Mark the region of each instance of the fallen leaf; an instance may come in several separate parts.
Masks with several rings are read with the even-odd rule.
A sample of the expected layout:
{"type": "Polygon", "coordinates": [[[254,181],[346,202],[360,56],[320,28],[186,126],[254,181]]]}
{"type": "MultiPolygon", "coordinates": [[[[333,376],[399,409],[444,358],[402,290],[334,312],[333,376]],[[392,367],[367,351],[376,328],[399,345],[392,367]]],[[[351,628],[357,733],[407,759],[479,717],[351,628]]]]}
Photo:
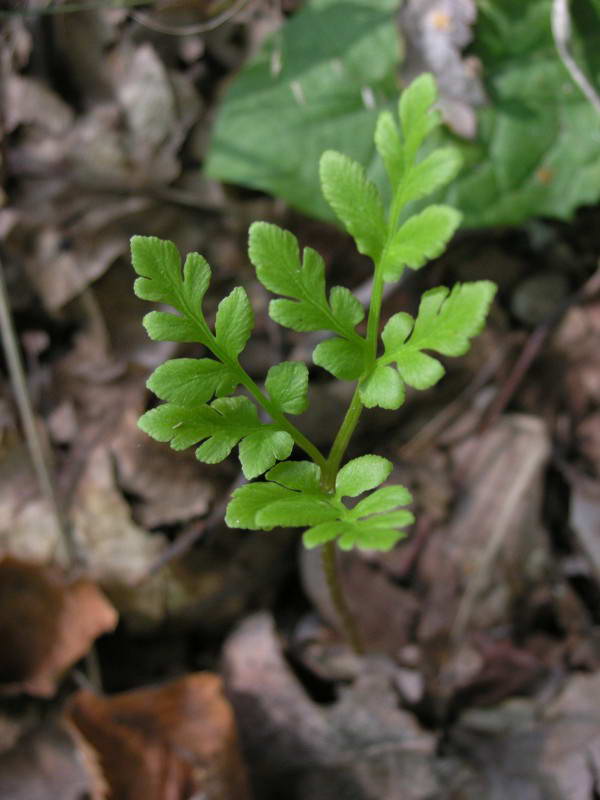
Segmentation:
{"type": "Polygon", "coordinates": [[[108,585],[120,584],[131,585],[143,575],[148,567],[157,557],[165,545],[164,536],[150,534],[133,522],[129,507],[117,488],[110,453],[107,447],[98,447],[90,454],[73,500],[72,516],[75,540],[83,553],[90,571],[99,581],[108,585]]]}
{"type": "Polygon", "coordinates": [[[38,563],[47,563],[52,561],[57,553],[62,552],[59,531],[49,505],[40,497],[37,481],[27,449],[13,428],[6,438],[6,448],[0,459],[0,554],[10,553],[15,556],[38,563]]]}
{"type": "Polygon", "coordinates": [[[107,797],[104,782],[93,753],[82,742],[76,730],[62,720],[42,724],[20,738],[11,749],[0,755],[0,796],[7,800],[80,800],[84,797],[90,800],[103,800],[107,797]]]}
{"type": "Polygon", "coordinates": [[[7,132],[13,132],[19,125],[28,124],[34,124],[46,130],[50,135],[63,136],[73,123],[74,115],[70,107],[55,93],[41,82],[35,79],[13,74],[8,77],[5,88],[6,93],[5,106],[7,112],[5,123],[7,132]]]}
{"type": "Polygon", "coordinates": [[[453,450],[453,459],[456,485],[460,486],[452,518],[448,526],[435,532],[430,538],[419,566],[419,579],[427,589],[422,604],[424,612],[419,625],[419,639],[423,641],[446,638],[452,629],[457,641],[466,631],[488,630],[495,625],[507,623],[511,616],[515,598],[523,599],[542,578],[549,558],[547,541],[541,528],[540,505],[543,477],[549,452],[548,434],[543,423],[535,417],[515,414],[502,417],[495,426],[479,436],[472,436],[453,450]]]}
{"type": "Polygon", "coordinates": [[[467,795],[468,799],[517,797],[526,800],[589,800],[597,790],[600,764],[600,715],[596,712],[600,702],[600,673],[577,675],[570,678],[552,703],[544,696],[535,700],[510,700],[492,708],[467,710],[448,734],[447,749],[460,751],[475,766],[478,773],[475,782],[478,791],[467,795]]]}
{"type": "Polygon", "coordinates": [[[105,597],[93,583],[85,579],[69,582],[58,570],[26,562],[6,556],[0,563],[0,638],[4,645],[0,659],[0,691],[5,694],[23,692],[44,697],[52,696],[62,675],[88,652],[94,640],[103,633],[113,630],[117,621],[116,613],[105,597]]]}
{"type": "MultiPolygon", "coordinates": [[[[360,553],[338,554],[340,577],[344,593],[367,651],[379,651],[393,654],[408,643],[418,618],[419,604],[415,595],[407,590],[396,585],[385,569],[385,556],[376,564],[372,564],[360,553]]],[[[302,549],[300,556],[302,582],[304,590],[323,618],[334,628],[340,630],[339,617],[333,605],[323,572],[320,551],[302,549]]]]}
{"type": "Polygon", "coordinates": [[[395,665],[387,659],[369,658],[363,660],[359,672],[334,704],[322,707],[309,698],[285,659],[271,616],[263,613],[246,619],[228,639],[224,649],[224,670],[226,686],[237,715],[244,744],[261,796],[292,798],[296,800],[331,800],[355,797],[383,800],[428,800],[439,788],[434,762],[435,736],[424,731],[413,716],[399,707],[394,686],[395,665]]]}
{"type": "Polygon", "coordinates": [[[100,697],[87,690],[80,691],[70,701],[68,717],[97,753],[109,788],[108,797],[117,800],[190,800],[194,797],[202,797],[208,800],[249,800],[250,792],[245,768],[238,746],[236,727],[232,710],[224,695],[220,678],[212,673],[199,673],[189,675],[156,688],[145,688],[108,697],[100,697]]]}
{"type": "Polygon", "coordinates": [[[119,484],[136,499],[132,505],[136,518],[147,528],[187,521],[196,517],[205,516],[215,499],[214,473],[200,464],[191,450],[184,453],[174,451],[144,434],[137,426],[137,420],[144,409],[127,409],[123,415],[119,430],[111,446],[117,466],[119,484]]]}
{"type": "Polygon", "coordinates": [[[597,345],[600,334],[600,303],[596,301],[583,305],[570,308],[563,319],[552,340],[552,346],[555,351],[552,363],[555,368],[557,359],[562,359],[561,371],[563,375],[564,389],[568,408],[578,422],[600,405],[600,355],[597,345]]]}
{"type": "Polygon", "coordinates": [[[600,490],[596,483],[593,487],[589,482],[573,480],[571,484],[571,494],[569,516],[569,523],[574,535],[578,550],[583,554],[596,581],[600,581],[600,490]]]}

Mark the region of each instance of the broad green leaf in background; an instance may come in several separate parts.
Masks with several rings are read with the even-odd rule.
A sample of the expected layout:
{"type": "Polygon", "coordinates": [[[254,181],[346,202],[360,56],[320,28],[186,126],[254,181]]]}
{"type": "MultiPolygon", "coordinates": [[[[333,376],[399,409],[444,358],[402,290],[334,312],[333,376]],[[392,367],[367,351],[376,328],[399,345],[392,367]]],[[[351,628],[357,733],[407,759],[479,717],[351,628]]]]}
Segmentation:
{"type": "Polygon", "coordinates": [[[260,189],[281,197],[308,214],[327,219],[335,218],[319,190],[319,159],[326,149],[336,149],[367,167],[367,173],[371,178],[374,166],[373,132],[378,112],[387,103],[396,102],[398,92],[395,71],[400,59],[400,44],[394,21],[398,0],[338,1],[312,0],[265,43],[256,58],[244,68],[228,90],[218,114],[205,170],[211,177],[260,189]]]}
{"type": "MultiPolygon", "coordinates": [[[[206,167],[210,176],[270,192],[309,214],[328,220],[336,219],[321,196],[316,162],[323,151],[333,149],[365,165],[367,175],[383,189],[383,170],[374,162],[373,135],[378,112],[395,107],[400,46],[393,13],[398,3],[376,0],[357,2],[312,0],[264,44],[258,56],[242,70],[226,95],[218,116],[206,167]]],[[[597,201],[600,196],[600,143],[597,114],[566,72],[556,52],[550,28],[551,0],[480,0],[472,54],[480,59],[489,104],[478,111],[478,132],[475,141],[460,141],[446,131],[441,135],[458,148],[465,162],[461,174],[449,189],[442,190],[440,199],[462,211],[466,227],[517,223],[536,215],[568,218],[579,205],[597,201]]],[[[571,0],[577,56],[590,77],[598,81],[600,74],[600,14],[598,0],[571,0]]],[[[385,116],[379,127],[378,142],[392,133],[393,118],[385,116]]],[[[385,158],[387,169],[397,174],[403,165],[385,158]]],[[[435,177],[441,165],[433,163],[429,172],[435,177]]],[[[415,113],[407,104],[402,114],[415,113]]]]}

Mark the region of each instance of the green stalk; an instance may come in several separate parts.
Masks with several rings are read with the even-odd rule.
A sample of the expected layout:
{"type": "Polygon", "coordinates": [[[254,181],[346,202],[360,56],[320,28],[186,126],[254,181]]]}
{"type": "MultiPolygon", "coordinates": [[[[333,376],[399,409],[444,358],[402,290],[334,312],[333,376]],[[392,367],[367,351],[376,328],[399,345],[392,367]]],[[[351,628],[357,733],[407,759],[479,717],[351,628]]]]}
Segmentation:
{"type": "MultiPolygon", "coordinates": [[[[380,257],[375,264],[373,285],[367,323],[367,357],[366,374],[372,369],[377,359],[377,352],[384,283],[382,268],[388,248],[392,239],[403,202],[401,189],[395,195],[389,217],[388,234],[380,257]]],[[[364,654],[364,649],[355,620],[344,595],[337,568],[335,542],[331,541],[322,546],[322,564],[330,595],[348,641],[357,654],[364,654]]],[[[346,414],[334,441],[325,465],[321,467],[321,487],[325,492],[333,493],[340,465],[349,443],[359,421],[363,407],[357,386],[346,414]]]]}
{"type": "Polygon", "coordinates": [[[331,598],[337,613],[341,621],[347,639],[357,655],[363,655],[365,651],[356,623],[354,616],[349,608],[339,579],[336,562],[336,548],[334,540],[324,544],[321,550],[322,565],[331,598]]]}
{"type": "MultiPolygon", "coordinates": [[[[378,263],[376,264],[367,325],[367,341],[368,365],[369,370],[373,366],[377,357],[377,349],[379,326],[383,296],[384,281],[381,272],[381,265],[383,261],[383,254],[378,263]]],[[[385,254],[386,247],[383,251],[385,254]]]]}
{"type": "Polygon", "coordinates": [[[202,331],[204,345],[208,347],[219,360],[237,374],[239,381],[280,427],[290,434],[298,448],[299,446],[323,471],[327,462],[321,453],[300,430],[283,415],[242,367],[237,359],[232,359],[219,345],[215,337],[203,318],[196,313],[189,305],[184,297],[181,297],[182,312],[192,318],[202,331]]]}
{"type": "MultiPolygon", "coordinates": [[[[326,460],[319,450],[312,444],[308,438],[275,407],[269,399],[247,373],[237,364],[237,371],[240,376],[240,381],[256,400],[279,425],[291,435],[295,442],[322,470],[326,469],[326,460]]],[[[230,366],[234,365],[228,361],[225,361],[230,366]]]]}
{"type": "Polygon", "coordinates": [[[331,448],[328,458],[322,473],[321,485],[324,491],[331,494],[335,488],[335,483],[340,464],[353,433],[357,425],[363,408],[357,387],[353,395],[351,402],[331,448]]]}

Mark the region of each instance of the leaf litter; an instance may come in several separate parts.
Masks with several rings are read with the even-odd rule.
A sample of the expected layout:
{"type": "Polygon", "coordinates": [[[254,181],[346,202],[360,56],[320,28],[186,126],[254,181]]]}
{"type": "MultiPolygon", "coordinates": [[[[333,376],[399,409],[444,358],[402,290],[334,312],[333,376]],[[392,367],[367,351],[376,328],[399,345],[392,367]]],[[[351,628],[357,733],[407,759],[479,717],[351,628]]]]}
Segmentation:
{"type": "MultiPolygon", "coordinates": [[[[0,656],[6,694],[0,707],[0,794],[30,800],[63,797],[151,796],[248,798],[247,770],[256,798],[372,798],[590,797],[597,788],[600,722],[593,713],[600,675],[598,513],[600,383],[598,294],[572,302],[509,395],[509,404],[490,414],[532,325],[545,325],[550,308],[513,316],[550,263],[563,302],[593,272],[600,242],[592,208],[570,224],[466,235],[436,264],[437,278],[489,279],[501,284],[503,296],[492,327],[460,368],[452,367],[436,398],[408,402],[393,425],[378,411],[369,412],[360,431],[397,465],[393,478],[412,488],[422,521],[405,542],[389,554],[343,555],[343,572],[370,655],[360,660],[341,641],[313,552],[296,557],[294,533],[249,535],[222,529],[221,498],[239,476],[228,462],[209,476],[195,459],[157,447],[133,423],[149,402],[143,381],[164,358],[197,356],[198,348],[147,343],[139,322],[142,312],[131,292],[132,271],[124,256],[131,233],[162,235],[222,266],[206,301],[213,317],[222,288],[241,276],[253,302],[263,345],[251,354],[253,374],[262,382],[269,366],[305,344],[293,331],[280,340],[269,336],[265,296],[242,255],[248,223],[258,217],[289,226],[304,240],[316,226],[277,202],[218,187],[200,174],[210,123],[224,84],[265,34],[282,24],[281,10],[260,5],[189,43],[155,33],[116,10],[49,17],[43,51],[39,27],[14,17],[7,24],[2,58],[7,90],[3,203],[0,213],[5,265],[39,419],[52,444],[57,480],[83,559],[75,572],[57,563],[58,533],[40,494],[16,424],[10,387],[3,378],[0,420],[0,592],[11,593],[15,574],[26,576],[28,603],[2,602],[17,645],[0,656]],[[116,623],[116,610],[122,619],[117,633],[96,643],[106,694],[75,688],[92,641],[116,623]],[[167,635],[177,644],[168,657],[152,655],[167,635]],[[41,712],[36,696],[48,698],[50,718],[41,712]],[[221,665],[229,706],[215,674],[221,665]]],[[[406,3],[401,15],[413,15],[412,53],[403,68],[438,57],[446,112],[461,136],[472,136],[475,110],[485,101],[475,63],[461,54],[474,24],[470,2],[406,3]]],[[[322,378],[301,421],[318,438],[335,426],[351,385],[322,378]]],[[[364,272],[337,232],[320,229],[328,268],[344,285],[360,286],[364,272]]],[[[410,282],[386,299],[386,318],[412,307],[413,286],[410,282]]]]}

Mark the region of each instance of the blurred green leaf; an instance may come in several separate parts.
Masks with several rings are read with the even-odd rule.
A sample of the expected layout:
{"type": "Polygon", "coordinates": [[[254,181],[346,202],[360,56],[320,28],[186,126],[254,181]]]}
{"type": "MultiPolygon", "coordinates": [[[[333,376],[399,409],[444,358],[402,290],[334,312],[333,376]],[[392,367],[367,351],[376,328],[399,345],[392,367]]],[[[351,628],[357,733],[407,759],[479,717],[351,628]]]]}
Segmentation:
{"type": "MultiPolygon", "coordinates": [[[[401,53],[392,12],[396,4],[381,0],[357,2],[312,1],[266,42],[257,58],[243,69],[225,97],[215,127],[206,169],[212,177],[268,191],[310,215],[331,220],[335,219],[320,193],[316,163],[323,150],[335,149],[367,166],[366,174],[382,188],[385,170],[374,160],[373,135],[378,112],[394,108],[399,90],[396,75],[401,53]]],[[[480,0],[472,53],[482,61],[482,73],[489,104],[478,110],[478,133],[474,141],[459,141],[445,129],[438,138],[457,147],[465,163],[457,180],[437,197],[463,212],[465,226],[516,224],[534,215],[568,218],[579,205],[596,202],[600,196],[600,143],[597,114],[568,75],[557,54],[550,28],[550,0],[480,0]]],[[[598,81],[600,70],[599,0],[572,0],[576,56],[592,80],[598,81]]],[[[393,131],[388,117],[379,132],[379,149],[393,149],[393,131]]],[[[401,166],[391,159],[389,166],[396,172],[401,166]]]]}

